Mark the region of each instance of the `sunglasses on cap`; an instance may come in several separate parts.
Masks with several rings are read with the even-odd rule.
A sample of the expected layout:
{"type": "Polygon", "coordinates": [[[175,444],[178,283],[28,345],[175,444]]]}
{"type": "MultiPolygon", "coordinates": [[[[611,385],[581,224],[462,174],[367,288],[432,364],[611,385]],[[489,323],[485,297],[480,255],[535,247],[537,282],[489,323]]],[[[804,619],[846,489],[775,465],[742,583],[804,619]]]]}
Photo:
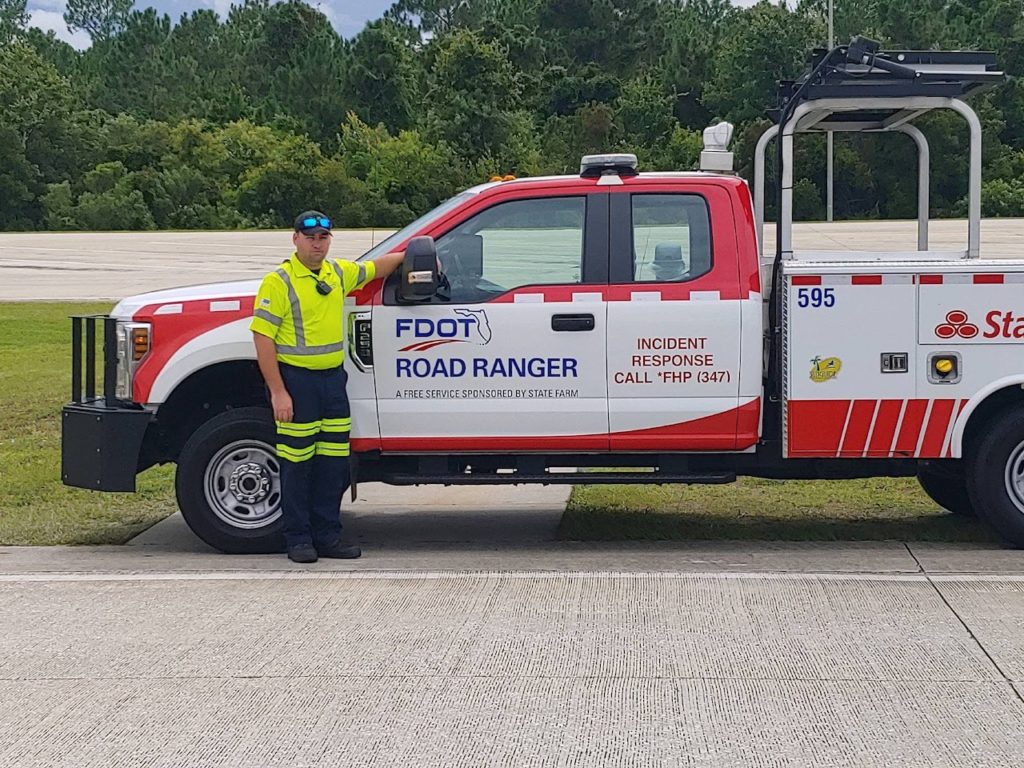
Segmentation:
{"type": "Polygon", "coordinates": [[[301,228],[304,229],[316,227],[320,227],[326,229],[331,229],[332,223],[329,218],[318,216],[309,216],[300,221],[301,228]]]}

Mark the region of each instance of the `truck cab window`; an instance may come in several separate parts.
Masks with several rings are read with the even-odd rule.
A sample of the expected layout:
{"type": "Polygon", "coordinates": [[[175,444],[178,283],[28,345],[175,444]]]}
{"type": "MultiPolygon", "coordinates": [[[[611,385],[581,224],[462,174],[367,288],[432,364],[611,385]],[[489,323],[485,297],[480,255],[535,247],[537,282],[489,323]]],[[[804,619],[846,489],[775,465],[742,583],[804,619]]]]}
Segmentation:
{"type": "Polygon", "coordinates": [[[575,284],[581,282],[584,225],[586,201],[584,197],[562,197],[511,201],[496,205],[477,214],[436,240],[437,250],[443,269],[451,283],[451,301],[464,303],[483,302],[521,286],[544,284],[575,284]]]}
{"type": "Polygon", "coordinates": [[[709,272],[712,265],[709,209],[703,197],[692,194],[637,194],[632,196],[632,213],[634,282],[683,282],[695,279],[709,272]]]}

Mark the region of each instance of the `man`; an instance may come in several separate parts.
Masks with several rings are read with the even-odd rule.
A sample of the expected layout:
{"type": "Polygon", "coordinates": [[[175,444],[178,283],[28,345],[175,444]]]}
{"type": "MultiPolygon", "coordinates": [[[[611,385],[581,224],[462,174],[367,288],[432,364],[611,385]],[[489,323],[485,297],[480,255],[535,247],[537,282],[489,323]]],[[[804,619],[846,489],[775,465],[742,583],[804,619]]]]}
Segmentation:
{"type": "Polygon", "coordinates": [[[295,219],[292,240],[296,250],[289,259],[263,279],[256,297],[251,325],[260,369],[269,389],[276,428],[282,492],[281,507],[288,558],[297,563],[313,563],[320,557],[359,558],[360,548],[343,544],[339,509],[343,494],[350,484],[349,441],[351,422],[344,367],[343,297],[377,278],[385,279],[402,264],[403,254],[397,251],[363,263],[327,259],[332,237],[330,218],[317,211],[305,211],[295,219]]]}

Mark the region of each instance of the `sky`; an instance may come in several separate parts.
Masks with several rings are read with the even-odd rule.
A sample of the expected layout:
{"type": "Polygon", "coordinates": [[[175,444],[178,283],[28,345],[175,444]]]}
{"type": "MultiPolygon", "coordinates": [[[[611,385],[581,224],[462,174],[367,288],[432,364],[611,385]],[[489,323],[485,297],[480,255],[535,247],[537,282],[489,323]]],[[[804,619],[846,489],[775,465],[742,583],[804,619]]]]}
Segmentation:
{"type": "MultiPolygon", "coordinates": [[[[368,21],[379,18],[392,4],[393,0],[306,0],[323,12],[342,36],[350,38],[357,34],[368,21]]],[[[80,49],[89,46],[89,36],[83,31],[73,33],[68,30],[63,20],[66,0],[29,0],[30,25],[46,30],[53,30],[59,38],[68,42],[80,49]]],[[[202,8],[210,8],[218,12],[223,19],[233,0],[156,0],[152,2],[136,0],[136,9],[154,7],[161,13],[166,13],[176,22],[181,15],[202,8]]],[[[737,6],[751,6],[755,0],[732,0],[737,6]]]]}

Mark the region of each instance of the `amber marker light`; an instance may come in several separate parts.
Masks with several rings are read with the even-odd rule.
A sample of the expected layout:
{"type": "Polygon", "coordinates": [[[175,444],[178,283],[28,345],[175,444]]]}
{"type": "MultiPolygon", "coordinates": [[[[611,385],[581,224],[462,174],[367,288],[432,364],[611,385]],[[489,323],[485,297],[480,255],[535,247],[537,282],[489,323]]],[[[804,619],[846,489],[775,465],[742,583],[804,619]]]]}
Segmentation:
{"type": "Polygon", "coordinates": [[[134,328],[132,331],[132,341],[133,359],[136,363],[141,360],[149,350],[150,346],[149,332],[149,328],[134,328]]]}

